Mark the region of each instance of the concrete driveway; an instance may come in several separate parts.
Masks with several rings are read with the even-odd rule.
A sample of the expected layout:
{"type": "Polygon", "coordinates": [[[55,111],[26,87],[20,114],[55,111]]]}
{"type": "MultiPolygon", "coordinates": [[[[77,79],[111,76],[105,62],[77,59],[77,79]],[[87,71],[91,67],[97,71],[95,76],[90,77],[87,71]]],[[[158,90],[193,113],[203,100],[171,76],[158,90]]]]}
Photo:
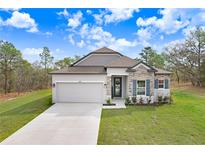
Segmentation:
{"type": "Polygon", "coordinates": [[[97,140],[100,120],[101,112],[102,105],[95,103],[59,103],[53,105],[47,110],[9,137],[0,144],[83,144],[87,145],[90,144],[94,145],[97,144],[97,140]]]}

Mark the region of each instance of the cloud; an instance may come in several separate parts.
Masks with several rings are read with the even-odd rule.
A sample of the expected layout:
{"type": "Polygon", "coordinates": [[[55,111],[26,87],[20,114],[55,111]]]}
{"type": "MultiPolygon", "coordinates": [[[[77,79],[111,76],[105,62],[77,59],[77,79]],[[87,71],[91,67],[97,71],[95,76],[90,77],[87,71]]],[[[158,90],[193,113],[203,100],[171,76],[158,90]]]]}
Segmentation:
{"type": "Polygon", "coordinates": [[[37,25],[34,19],[30,17],[31,16],[27,13],[23,13],[16,11],[13,12],[11,17],[4,21],[1,22],[3,22],[2,25],[5,26],[11,26],[17,28],[24,29],[28,29],[25,31],[30,32],[34,33],[39,31],[37,27],[37,25]]]}
{"type": "MultiPolygon", "coordinates": [[[[189,36],[191,31],[195,31],[197,28],[197,26],[190,26],[186,27],[185,29],[183,29],[182,33],[183,31],[184,36],[189,36]]],[[[201,26],[199,27],[203,30],[205,30],[205,26],[201,26]]]]}
{"type": "Polygon", "coordinates": [[[162,34],[160,37],[160,40],[164,40],[164,36],[162,34]]]}
{"type": "Polygon", "coordinates": [[[71,16],[68,20],[68,26],[72,28],[75,28],[81,25],[81,20],[83,15],[81,11],[78,11],[78,12],[72,15],[71,16]]]}
{"type": "Polygon", "coordinates": [[[69,42],[73,45],[75,45],[75,41],[73,37],[74,35],[73,34],[69,34],[68,39],[69,42]]]}
{"type": "Polygon", "coordinates": [[[87,23],[85,24],[80,28],[79,33],[82,38],[84,38],[89,32],[89,27],[87,23]]]}
{"type": "Polygon", "coordinates": [[[42,53],[43,49],[44,48],[26,48],[22,50],[23,59],[24,58],[28,60],[28,61],[33,62],[37,60],[39,60],[39,54],[42,53]]]}
{"type": "Polygon", "coordinates": [[[85,46],[86,45],[84,41],[85,40],[81,40],[81,41],[76,43],[77,46],[81,48],[85,46]]]}
{"type": "Polygon", "coordinates": [[[57,12],[58,17],[59,16],[63,16],[65,17],[69,16],[69,14],[67,10],[67,9],[62,10],[64,11],[57,12]]]}
{"type": "Polygon", "coordinates": [[[151,30],[148,28],[141,28],[137,31],[137,35],[139,38],[139,40],[146,40],[146,41],[151,39],[151,30]]]}
{"type": "Polygon", "coordinates": [[[1,8],[0,11],[11,12],[15,11],[19,11],[21,9],[19,8],[1,8]]]}
{"type": "Polygon", "coordinates": [[[126,8],[124,9],[108,9],[110,13],[111,12],[110,14],[106,14],[104,17],[105,23],[111,23],[116,22],[114,23],[119,22],[132,18],[130,17],[133,17],[133,13],[135,12],[139,12],[139,9],[126,8]]]}
{"type": "Polygon", "coordinates": [[[45,32],[44,35],[46,35],[48,37],[52,36],[54,34],[51,32],[45,32]]]}
{"type": "Polygon", "coordinates": [[[92,14],[92,11],[90,10],[86,10],[87,15],[88,14],[92,14]]]}
{"type": "Polygon", "coordinates": [[[121,50],[124,48],[128,47],[132,47],[136,46],[136,41],[130,41],[125,38],[117,38],[113,36],[110,32],[104,30],[103,27],[99,26],[90,26],[87,24],[83,24],[85,25],[81,26],[80,30],[75,33],[76,35],[77,36],[81,38],[81,40],[77,43],[74,41],[73,36],[74,35],[69,35],[68,38],[69,38],[69,42],[74,45],[76,44],[78,47],[82,47],[81,48],[86,46],[89,50],[92,50],[101,47],[106,46],[115,49],[121,50]]]}
{"type": "Polygon", "coordinates": [[[26,56],[31,56],[38,55],[44,50],[41,48],[25,48],[22,52],[23,55],[26,56]]]}
{"type": "Polygon", "coordinates": [[[103,17],[104,13],[99,13],[101,14],[94,14],[93,16],[95,19],[96,24],[101,25],[103,24],[103,17]]]}
{"type": "Polygon", "coordinates": [[[1,17],[0,18],[0,26],[3,26],[4,24],[4,23],[1,17]]]}
{"type": "Polygon", "coordinates": [[[112,23],[116,23],[127,20],[133,17],[133,13],[135,12],[139,12],[139,9],[135,9],[129,8],[121,9],[117,8],[119,9],[113,8],[115,9],[107,9],[103,11],[99,11],[101,12],[98,14],[94,14],[93,17],[94,17],[96,22],[98,25],[102,25],[103,23],[107,24],[112,23]]]}
{"type": "Polygon", "coordinates": [[[41,54],[43,50],[43,48],[26,48],[22,50],[22,54],[24,59],[28,60],[29,62],[33,62],[38,61],[40,57],[39,56],[40,52],[41,54]]]}
{"type": "Polygon", "coordinates": [[[142,28],[138,29],[137,33],[136,34],[138,37],[138,43],[144,46],[149,46],[150,45],[149,40],[151,39],[152,33],[152,29],[149,27],[145,28],[142,28]]]}
{"type": "Polygon", "coordinates": [[[136,22],[137,26],[143,26],[141,27],[152,26],[158,28],[158,29],[167,34],[170,34],[175,33],[179,30],[187,26],[190,22],[188,17],[184,14],[183,9],[162,9],[164,10],[160,10],[159,14],[163,17],[159,18],[158,18],[155,16],[145,19],[139,17],[136,22]]]}

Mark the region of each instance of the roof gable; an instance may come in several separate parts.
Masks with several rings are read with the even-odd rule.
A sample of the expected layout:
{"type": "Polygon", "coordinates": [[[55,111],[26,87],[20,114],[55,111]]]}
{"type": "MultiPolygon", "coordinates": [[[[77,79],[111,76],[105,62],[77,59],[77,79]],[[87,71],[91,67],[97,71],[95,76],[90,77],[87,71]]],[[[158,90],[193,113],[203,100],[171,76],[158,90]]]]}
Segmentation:
{"type": "Polygon", "coordinates": [[[90,53],[97,54],[117,54],[121,56],[124,56],[122,54],[118,52],[106,47],[101,47],[103,48],[100,48],[90,53]]]}
{"type": "Polygon", "coordinates": [[[156,71],[156,69],[155,68],[151,66],[146,63],[142,62],[144,61],[139,61],[137,64],[132,67],[132,69],[134,69],[138,67],[140,65],[145,65],[143,66],[147,68],[148,69],[152,69],[150,70],[156,71]]]}
{"type": "Polygon", "coordinates": [[[113,61],[119,60],[118,59],[122,56],[115,54],[92,54],[83,59],[79,62],[74,65],[77,66],[105,66],[109,63],[113,61]]]}
{"type": "Polygon", "coordinates": [[[72,66],[104,66],[112,61],[116,60],[122,56],[124,56],[118,52],[115,51],[111,49],[104,47],[99,49],[98,49],[92,52],[91,52],[77,61],[78,62],[73,63],[72,66]]]}
{"type": "Polygon", "coordinates": [[[137,61],[126,56],[123,56],[118,59],[107,64],[106,67],[123,67],[128,68],[126,67],[131,67],[137,64],[137,61]]]}

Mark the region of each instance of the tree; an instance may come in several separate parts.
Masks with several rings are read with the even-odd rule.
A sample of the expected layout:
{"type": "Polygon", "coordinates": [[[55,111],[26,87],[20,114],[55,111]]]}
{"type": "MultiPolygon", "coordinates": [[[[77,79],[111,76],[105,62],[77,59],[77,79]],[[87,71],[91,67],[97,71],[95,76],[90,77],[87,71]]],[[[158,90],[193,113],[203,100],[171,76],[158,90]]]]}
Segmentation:
{"type": "Polygon", "coordinates": [[[61,69],[67,67],[68,67],[73,63],[79,59],[81,58],[78,56],[73,57],[75,58],[69,57],[62,59],[64,60],[60,60],[56,62],[55,61],[55,66],[57,69],[61,69]]]}
{"type": "Polygon", "coordinates": [[[173,77],[175,81],[176,79],[178,84],[179,84],[181,77],[180,71],[178,67],[177,67],[172,63],[172,59],[170,59],[169,55],[167,53],[163,52],[162,54],[165,60],[165,69],[170,71],[173,72],[172,77],[172,79],[173,77]]]}
{"type": "Polygon", "coordinates": [[[44,47],[43,50],[44,51],[40,54],[40,58],[41,58],[40,62],[43,66],[46,72],[47,73],[48,73],[48,69],[53,62],[54,57],[52,56],[51,55],[50,51],[48,47],[44,47]]]}
{"type": "MultiPolygon", "coordinates": [[[[24,60],[22,60],[19,64],[19,66],[15,69],[14,73],[15,72],[13,76],[14,76],[15,86],[15,91],[17,91],[19,95],[20,92],[26,91],[29,91],[33,89],[32,84],[33,80],[32,79],[33,73],[32,75],[33,70],[32,66],[28,61],[24,60]]],[[[37,80],[38,80],[38,78],[34,79],[37,80]]]]}
{"type": "Polygon", "coordinates": [[[10,81],[11,75],[11,74],[16,67],[17,69],[18,64],[22,59],[20,51],[15,48],[14,45],[8,42],[1,41],[0,44],[0,68],[2,75],[3,73],[4,79],[4,93],[6,94],[8,91],[8,86],[10,81]]]}
{"type": "Polygon", "coordinates": [[[138,55],[142,56],[139,58],[146,63],[152,66],[154,66],[158,68],[163,68],[164,66],[164,57],[160,54],[159,54],[154,50],[150,47],[144,47],[144,48],[140,54],[138,55]]]}
{"type": "Polygon", "coordinates": [[[187,38],[186,39],[185,43],[187,51],[191,53],[193,57],[192,58],[196,67],[196,70],[198,77],[197,85],[201,86],[203,84],[201,83],[202,77],[202,71],[201,73],[203,59],[205,58],[205,32],[202,28],[198,27],[197,26],[196,30],[190,32],[187,38]]]}
{"type": "Polygon", "coordinates": [[[52,65],[54,57],[52,56],[51,55],[50,51],[48,47],[44,47],[43,50],[43,51],[40,55],[40,60],[41,58],[40,63],[43,65],[44,69],[44,73],[45,71],[43,78],[46,85],[47,88],[49,85],[50,80],[51,80],[48,75],[49,70],[51,70],[50,67],[52,65]]]}
{"type": "Polygon", "coordinates": [[[194,86],[201,86],[203,85],[202,81],[203,75],[202,67],[202,63],[205,57],[205,32],[200,28],[195,29],[197,30],[192,31],[191,30],[189,34],[186,38],[185,41],[179,42],[172,44],[171,44],[165,48],[170,64],[174,66],[176,68],[182,73],[187,76],[194,86]]]}
{"type": "Polygon", "coordinates": [[[205,58],[204,58],[201,66],[202,68],[201,72],[202,74],[202,84],[205,85],[205,58]]]}

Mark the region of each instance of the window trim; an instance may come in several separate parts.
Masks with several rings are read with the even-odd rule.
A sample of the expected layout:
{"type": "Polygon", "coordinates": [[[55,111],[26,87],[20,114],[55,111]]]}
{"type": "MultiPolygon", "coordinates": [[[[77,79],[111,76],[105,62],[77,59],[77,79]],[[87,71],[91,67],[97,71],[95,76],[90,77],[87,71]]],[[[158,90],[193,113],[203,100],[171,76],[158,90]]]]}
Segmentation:
{"type": "Polygon", "coordinates": [[[136,87],[136,96],[146,96],[146,80],[137,80],[136,87]],[[144,86],[145,91],[144,95],[138,95],[138,81],[144,81],[145,83],[145,88],[144,86]]]}
{"type": "Polygon", "coordinates": [[[158,79],[158,89],[165,89],[165,80],[163,79],[158,79]],[[159,85],[160,85],[159,82],[160,80],[163,81],[163,88],[160,88],[159,85]]]}

